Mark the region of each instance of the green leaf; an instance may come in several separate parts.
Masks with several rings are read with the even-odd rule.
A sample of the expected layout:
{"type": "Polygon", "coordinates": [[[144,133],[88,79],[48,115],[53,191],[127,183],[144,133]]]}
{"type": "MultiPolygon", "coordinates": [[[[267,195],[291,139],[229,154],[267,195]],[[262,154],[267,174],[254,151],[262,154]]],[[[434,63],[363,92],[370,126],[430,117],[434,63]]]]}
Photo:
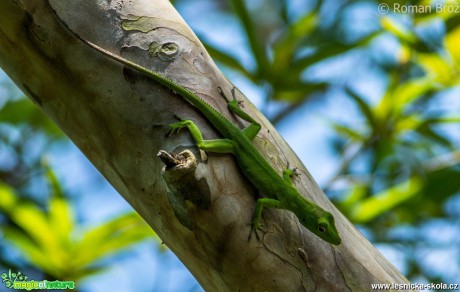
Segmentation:
{"type": "Polygon", "coordinates": [[[13,210],[13,209],[17,202],[17,198],[15,193],[13,189],[8,185],[0,181],[0,209],[2,209],[5,213],[10,214],[13,210]]]}
{"type": "Polygon", "coordinates": [[[6,214],[15,225],[7,226],[0,226],[5,240],[19,249],[23,255],[30,263],[53,277],[60,279],[78,280],[89,275],[103,271],[104,267],[95,267],[96,262],[102,258],[119,252],[147,238],[158,239],[153,231],[137,213],[133,212],[118,217],[85,233],[82,238],[73,238],[72,233],[75,229],[72,214],[72,209],[70,204],[66,199],[59,182],[51,168],[45,162],[46,175],[52,191],[48,213],[44,212],[32,202],[25,199],[18,199],[13,189],[0,181],[0,210],[6,214]]]}
{"type": "Polygon", "coordinates": [[[423,136],[436,142],[444,146],[445,147],[450,148],[451,146],[451,140],[442,135],[437,133],[428,125],[426,126],[422,125],[416,129],[417,132],[423,136]]]}
{"type": "Polygon", "coordinates": [[[369,191],[367,185],[356,183],[358,184],[353,185],[350,191],[343,201],[339,203],[341,207],[342,208],[346,210],[352,210],[353,206],[354,206],[360,202],[361,200],[365,198],[369,191]]]}
{"type": "Polygon", "coordinates": [[[287,84],[276,84],[274,90],[273,97],[272,95],[273,100],[281,101],[285,101],[289,102],[293,104],[302,102],[302,101],[306,100],[311,93],[321,90],[323,90],[327,87],[327,83],[301,83],[295,84],[291,83],[290,86],[286,87],[287,84]]]}
{"type": "Polygon", "coordinates": [[[419,192],[423,185],[422,180],[418,177],[414,176],[406,181],[388,189],[365,200],[356,205],[351,213],[351,220],[355,222],[364,223],[369,221],[382,214],[391,210],[396,206],[410,199],[419,192]]]}
{"type": "Polygon", "coordinates": [[[48,220],[42,210],[38,209],[35,205],[29,202],[24,202],[24,201],[20,204],[16,205],[14,209],[10,214],[10,218],[39,246],[43,249],[47,251],[56,251],[59,245],[55,237],[53,236],[54,232],[49,224],[48,220]]]}
{"type": "MultiPolygon", "coordinates": [[[[35,266],[39,267],[45,271],[50,272],[55,271],[55,267],[48,257],[50,254],[43,251],[42,247],[37,245],[28,235],[22,232],[15,228],[6,226],[1,228],[4,235],[6,241],[10,242],[21,251],[26,259],[35,266]]],[[[49,236],[53,236],[50,233],[49,236]]]]}
{"type": "Polygon", "coordinates": [[[22,99],[10,101],[0,110],[0,122],[8,123],[15,125],[26,124],[33,128],[38,129],[44,130],[47,134],[51,135],[55,138],[61,138],[65,137],[60,129],[48,118],[28,99],[22,98],[22,99]]]}
{"type": "Polygon", "coordinates": [[[459,28],[460,20],[460,14],[456,13],[458,14],[452,15],[445,20],[445,22],[446,32],[449,33],[454,30],[458,28],[459,28]]]}
{"type": "Polygon", "coordinates": [[[376,128],[377,126],[377,120],[371,105],[367,104],[364,100],[364,99],[359,96],[351,90],[348,88],[346,88],[346,92],[353,100],[357,104],[358,108],[364,116],[365,116],[368,123],[371,128],[376,128]]]}
{"type": "MultiPolygon", "coordinates": [[[[458,70],[460,70],[460,51],[459,47],[460,33],[460,27],[456,26],[458,27],[454,30],[445,36],[445,45],[446,49],[452,58],[454,65],[457,69],[457,79],[460,79],[459,75],[458,70]]],[[[457,17],[458,21],[457,26],[460,22],[460,17],[457,17]]]]}
{"type": "Polygon", "coordinates": [[[288,27],[288,31],[275,43],[273,49],[274,54],[274,58],[272,69],[273,74],[282,76],[286,70],[290,69],[290,64],[292,64],[295,53],[298,49],[302,39],[307,38],[311,31],[315,29],[318,23],[318,19],[316,11],[311,12],[313,13],[307,13],[296,22],[288,27]]]}
{"type": "Polygon", "coordinates": [[[54,231],[54,234],[61,243],[62,245],[66,246],[70,244],[70,238],[71,232],[74,227],[72,209],[69,203],[65,197],[61,186],[57,177],[52,169],[45,160],[42,164],[46,171],[45,173],[47,180],[50,185],[52,190],[51,197],[49,203],[49,211],[48,213],[49,223],[51,227],[54,231]]]}
{"type": "Polygon", "coordinates": [[[382,17],[380,23],[383,29],[388,30],[386,31],[390,32],[400,39],[401,41],[413,44],[417,42],[417,37],[414,32],[411,31],[403,27],[397,23],[392,19],[389,17],[382,17]]]}
{"type": "Polygon", "coordinates": [[[421,191],[426,197],[433,201],[440,206],[441,206],[446,199],[460,192],[460,184],[459,180],[460,174],[460,170],[457,166],[459,165],[457,160],[457,164],[452,167],[444,169],[440,169],[432,172],[427,175],[424,188],[421,191]]]}
{"type": "Polygon", "coordinates": [[[71,232],[74,228],[73,223],[72,213],[72,209],[69,204],[65,199],[53,197],[50,201],[49,214],[49,221],[50,225],[54,232],[54,236],[58,238],[62,245],[70,245],[69,239],[70,241],[71,232]]]}
{"type": "MultiPolygon", "coordinates": [[[[420,78],[406,81],[402,83],[398,82],[398,78],[394,78],[389,88],[375,111],[375,115],[379,117],[379,120],[386,121],[388,122],[390,119],[396,120],[396,124],[400,122],[405,123],[410,122],[404,120],[411,118],[405,115],[404,111],[412,106],[415,101],[423,97],[430,92],[435,89],[432,81],[426,78],[420,78]]],[[[404,126],[398,125],[394,125],[395,129],[398,127],[404,129],[404,126]]]]}
{"type": "Polygon", "coordinates": [[[255,25],[250,14],[245,5],[245,1],[241,0],[231,0],[235,11],[243,27],[248,39],[252,53],[256,61],[258,67],[257,70],[257,75],[260,77],[264,76],[268,71],[269,67],[269,61],[266,52],[265,43],[262,42],[260,35],[256,30],[255,25]]]}
{"type": "Polygon", "coordinates": [[[455,72],[453,65],[449,63],[446,59],[437,54],[418,54],[417,61],[424,69],[428,78],[445,86],[451,86],[455,85],[459,83],[458,79],[458,73],[455,72]],[[452,78],[456,76],[457,78],[452,78]]]}
{"type": "Polygon", "coordinates": [[[229,68],[237,71],[241,73],[245,76],[250,80],[254,82],[256,82],[253,73],[249,72],[241,63],[241,62],[234,57],[215,47],[201,38],[202,43],[203,43],[207,50],[214,60],[221,63],[229,68]]]}
{"type": "Polygon", "coordinates": [[[395,88],[392,93],[392,98],[395,100],[394,105],[396,109],[400,112],[408,106],[418,99],[422,97],[427,93],[434,88],[433,83],[429,79],[425,78],[419,78],[421,79],[416,79],[405,81],[407,82],[402,83],[395,88]]]}
{"type": "Polygon", "coordinates": [[[367,137],[362,135],[361,133],[355,130],[348,126],[336,123],[335,122],[332,126],[337,133],[342,136],[352,140],[356,142],[361,142],[365,141],[367,137]]]}
{"type": "Polygon", "coordinates": [[[76,260],[79,266],[89,264],[104,257],[143,239],[154,236],[154,234],[152,230],[138,214],[133,212],[115,218],[85,233],[81,241],[76,246],[76,253],[81,256],[76,260]]]}

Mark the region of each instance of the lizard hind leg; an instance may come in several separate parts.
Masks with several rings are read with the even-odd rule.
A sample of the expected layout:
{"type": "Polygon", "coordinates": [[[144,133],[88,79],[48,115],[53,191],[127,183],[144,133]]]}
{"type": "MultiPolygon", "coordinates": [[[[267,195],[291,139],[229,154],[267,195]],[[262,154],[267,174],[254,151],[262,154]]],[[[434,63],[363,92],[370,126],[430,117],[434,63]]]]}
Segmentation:
{"type": "Polygon", "coordinates": [[[292,185],[293,183],[292,179],[294,176],[298,176],[299,174],[296,167],[292,168],[289,167],[289,162],[287,166],[287,167],[283,172],[282,176],[284,180],[292,185]]]}
{"type": "Polygon", "coordinates": [[[263,209],[264,207],[273,208],[283,208],[283,205],[281,201],[275,199],[267,198],[260,198],[256,201],[256,205],[255,210],[251,224],[252,224],[252,227],[250,233],[248,237],[248,241],[250,241],[253,232],[255,233],[257,240],[259,240],[259,236],[257,232],[260,228],[260,222],[262,214],[263,209]]]}

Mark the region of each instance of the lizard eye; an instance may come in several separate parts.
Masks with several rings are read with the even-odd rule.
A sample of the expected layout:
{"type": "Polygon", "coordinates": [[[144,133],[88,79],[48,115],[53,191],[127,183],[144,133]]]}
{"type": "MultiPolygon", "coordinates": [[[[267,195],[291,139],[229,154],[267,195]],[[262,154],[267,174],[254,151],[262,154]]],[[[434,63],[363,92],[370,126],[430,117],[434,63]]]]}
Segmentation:
{"type": "Polygon", "coordinates": [[[317,229],[320,233],[325,233],[326,232],[326,228],[320,225],[319,225],[317,229]]]}

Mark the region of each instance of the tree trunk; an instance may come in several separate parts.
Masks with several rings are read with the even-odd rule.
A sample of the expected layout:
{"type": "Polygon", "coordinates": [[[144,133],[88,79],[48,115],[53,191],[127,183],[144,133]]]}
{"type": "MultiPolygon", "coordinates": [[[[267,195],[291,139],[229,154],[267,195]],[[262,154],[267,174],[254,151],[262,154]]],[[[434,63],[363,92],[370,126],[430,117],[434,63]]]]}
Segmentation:
{"type": "Polygon", "coordinates": [[[342,241],[341,245],[333,246],[318,238],[300,225],[292,213],[280,210],[265,210],[260,241],[253,238],[248,242],[250,223],[258,193],[242,175],[232,156],[209,153],[207,160],[202,158],[187,130],[166,139],[167,128],[156,125],[174,122],[174,114],[194,120],[206,139],[219,138],[218,134],[202,115],[178,95],[137,73],[127,69],[86,45],[69,32],[56,16],[62,19],[68,27],[83,37],[104,48],[164,75],[199,95],[231,121],[243,128],[245,123],[230,114],[219,88],[229,97],[233,86],[219,71],[197,38],[167,0],[97,1],[75,0],[0,0],[0,65],[33,102],[62,129],[115,188],[143,217],[192,273],[206,291],[371,291],[371,283],[409,283],[337,210],[328,200],[294,153],[271,125],[240,92],[236,91],[236,98],[244,101],[245,111],[262,123],[262,130],[253,142],[257,148],[280,174],[288,163],[299,168],[301,175],[295,179],[296,186],[306,197],[333,213],[342,241]],[[163,162],[155,156],[161,150],[177,153],[185,149],[191,150],[185,155],[186,164],[163,171],[163,162]]]}

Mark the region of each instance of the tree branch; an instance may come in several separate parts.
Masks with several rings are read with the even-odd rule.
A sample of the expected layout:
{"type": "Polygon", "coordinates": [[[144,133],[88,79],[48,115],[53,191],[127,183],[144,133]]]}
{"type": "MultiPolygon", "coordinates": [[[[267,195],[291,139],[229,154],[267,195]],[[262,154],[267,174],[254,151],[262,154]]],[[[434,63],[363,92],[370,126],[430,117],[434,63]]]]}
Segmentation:
{"type": "Polygon", "coordinates": [[[161,149],[175,153],[185,148],[200,156],[189,134],[183,133],[170,138],[164,138],[165,128],[152,126],[156,123],[170,123],[176,113],[194,120],[207,139],[218,138],[217,133],[203,116],[177,95],[141,75],[126,69],[87,46],[70,33],[56,18],[51,7],[68,26],[80,35],[104,48],[164,75],[199,95],[229,119],[242,126],[227,110],[226,101],[219,95],[218,87],[229,93],[233,86],[219,71],[199,41],[167,0],[100,1],[64,0],[45,1],[3,0],[0,5],[0,65],[29,98],[58,125],[127,201],[136,209],[188,268],[206,291],[325,291],[370,291],[370,283],[407,283],[406,279],[345,219],[327,199],[293,152],[266,119],[237,91],[237,99],[245,101],[245,110],[263,125],[263,129],[255,140],[256,147],[280,173],[287,164],[297,166],[303,175],[296,179],[296,185],[306,197],[333,213],[342,239],[342,245],[334,247],[318,238],[300,225],[293,214],[279,210],[264,210],[265,232],[260,241],[247,242],[257,192],[241,174],[233,158],[228,155],[210,154],[206,163],[199,162],[195,171],[196,180],[204,179],[211,195],[210,208],[199,208],[193,203],[186,202],[194,229],[185,228],[176,217],[167,197],[166,184],[161,174],[162,163],[155,155],[161,149]]]}

